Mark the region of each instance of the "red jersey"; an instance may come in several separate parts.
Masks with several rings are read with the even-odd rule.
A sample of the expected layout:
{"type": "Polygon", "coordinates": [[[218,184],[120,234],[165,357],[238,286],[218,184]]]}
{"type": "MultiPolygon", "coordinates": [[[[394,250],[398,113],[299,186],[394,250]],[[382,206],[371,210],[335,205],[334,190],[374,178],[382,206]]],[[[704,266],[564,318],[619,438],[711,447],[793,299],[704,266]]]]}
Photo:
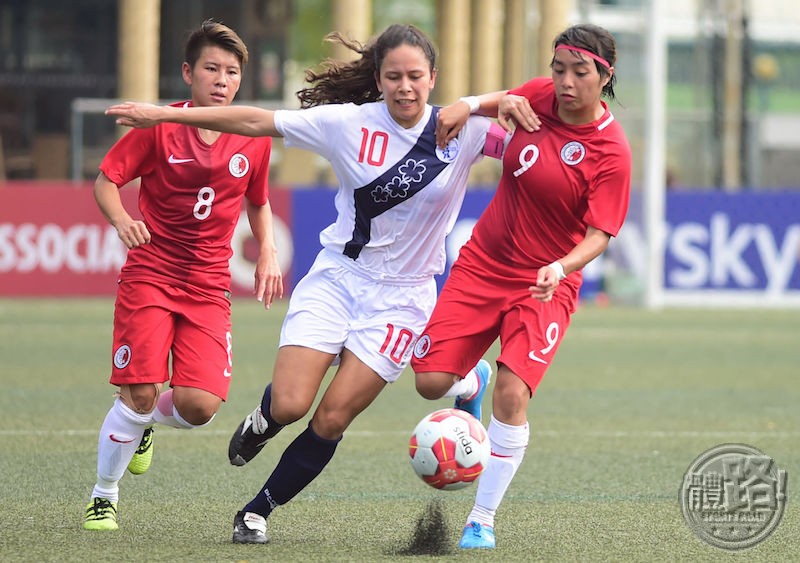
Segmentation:
{"type": "Polygon", "coordinates": [[[174,285],[227,290],[230,285],[229,260],[232,254],[230,243],[242,209],[243,196],[256,206],[265,205],[268,197],[268,168],[271,146],[271,137],[254,138],[224,133],[211,145],[202,140],[197,128],[173,123],[164,123],[148,129],[132,129],[113,146],[101,163],[100,170],[119,187],[140,176],[139,208],[151,237],[151,242],[128,251],[127,260],[121,271],[120,280],[154,281],[174,285]]]}
{"type": "MultiPolygon", "coordinates": [[[[581,125],[567,125],[557,116],[557,105],[552,78],[536,78],[509,92],[527,97],[541,121],[541,130],[531,133],[517,127],[504,153],[502,175],[495,195],[475,226],[469,245],[499,262],[523,273],[527,271],[533,280],[537,270],[569,253],[584,238],[588,225],[614,236],[618,234],[627,212],[630,192],[631,152],[622,127],[607,109],[600,119],[592,123],[581,125]]],[[[576,290],[581,284],[581,275],[578,271],[561,283],[570,283],[576,290]]]]}

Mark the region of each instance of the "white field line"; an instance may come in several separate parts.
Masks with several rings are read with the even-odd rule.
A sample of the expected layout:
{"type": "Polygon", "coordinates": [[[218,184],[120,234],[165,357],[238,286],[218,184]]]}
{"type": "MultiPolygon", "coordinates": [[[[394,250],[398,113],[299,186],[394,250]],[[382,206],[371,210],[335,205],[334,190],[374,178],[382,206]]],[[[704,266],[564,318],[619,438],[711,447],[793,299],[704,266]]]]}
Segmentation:
{"type": "MultiPolygon", "coordinates": [[[[550,437],[554,438],[574,436],[580,436],[611,439],[618,438],[718,438],[733,439],[756,438],[785,438],[800,437],[800,431],[668,431],[656,430],[630,431],[620,430],[598,431],[572,431],[538,430],[533,429],[531,438],[542,437],[550,437]]],[[[13,429],[11,430],[0,430],[0,436],[26,437],[31,436],[97,436],[99,429],[75,429],[45,430],[13,429]]],[[[376,431],[355,430],[346,432],[347,437],[375,437],[395,435],[410,435],[410,430],[394,430],[376,431]]],[[[205,430],[198,432],[187,432],[176,429],[159,427],[159,433],[176,434],[187,436],[198,436],[219,435],[229,436],[232,432],[225,430],[205,430]]]]}

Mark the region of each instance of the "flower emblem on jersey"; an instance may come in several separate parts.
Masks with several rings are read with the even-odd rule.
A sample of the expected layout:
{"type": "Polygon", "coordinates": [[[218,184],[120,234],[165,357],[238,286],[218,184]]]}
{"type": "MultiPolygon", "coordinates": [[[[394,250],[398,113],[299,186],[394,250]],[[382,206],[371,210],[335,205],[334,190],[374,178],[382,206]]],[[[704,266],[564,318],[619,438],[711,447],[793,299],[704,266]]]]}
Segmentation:
{"type": "Polygon", "coordinates": [[[408,179],[411,182],[420,182],[426,169],[424,164],[425,160],[416,161],[412,159],[408,159],[405,163],[398,168],[398,170],[403,177],[408,179]]]}
{"type": "Polygon", "coordinates": [[[586,149],[579,141],[571,141],[564,145],[561,150],[560,155],[563,162],[570,166],[578,165],[584,158],[586,154],[586,149]]]}
{"type": "Polygon", "coordinates": [[[379,185],[374,188],[372,192],[373,199],[377,203],[385,203],[391,198],[402,198],[406,196],[410,185],[408,178],[399,176],[395,176],[383,186],[379,185]]]}
{"type": "Polygon", "coordinates": [[[229,161],[229,171],[231,175],[237,178],[243,177],[249,170],[249,161],[246,156],[240,153],[235,153],[229,161]]]}
{"type": "Polygon", "coordinates": [[[131,349],[129,345],[125,344],[118,347],[114,354],[113,359],[114,366],[119,369],[123,369],[129,365],[131,358],[131,349]]]}
{"type": "Polygon", "coordinates": [[[379,203],[383,203],[387,202],[389,198],[389,194],[388,190],[384,186],[378,185],[371,191],[374,202],[379,203]]]}
{"type": "Polygon", "coordinates": [[[377,203],[385,203],[391,198],[405,198],[412,183],[417,183],[421,181],[426,170],[424,163],[424,159],[419,161],[409,159],[397,168],[400,174],[393,177],[383,185],[376,186],[372,191],[373,200],[377,203]]]}
{"type": "Polygon", "coordinates": [[[444,148],[440,148],[437,144],[436,149],[436,154],[440,161],[450,163],[456,159],[460,150],[460,145],[457,138],[453,138],[444,148]]]}

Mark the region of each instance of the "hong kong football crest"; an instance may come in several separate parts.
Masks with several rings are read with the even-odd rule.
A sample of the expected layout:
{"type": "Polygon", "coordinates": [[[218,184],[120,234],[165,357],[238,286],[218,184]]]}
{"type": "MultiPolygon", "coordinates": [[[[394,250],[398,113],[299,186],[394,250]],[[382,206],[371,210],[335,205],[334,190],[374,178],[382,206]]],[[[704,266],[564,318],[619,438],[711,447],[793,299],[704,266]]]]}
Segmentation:
{"type": "Polygon", "coordinates": [[[240,153],[236,153],[231,158],[229,162],[229,171],[231,175],[237,178],[243,177],[249,170],[249,161],[246,156],[240,153]]]}
{"type": "Polygon", "coordinates": [[[123,369],[128,366],[131,360],[131,349],[129,345],[125,344],[118,347],[114,354],[113,359],[114,366],[119,369],[123,369]]]}
{"type": "Polygon", "coordinates": [[[422,358],[426,356],[430,349],[431,345],[431,341],[430,337],[426,334],[419,338],[416,343],[414,347],[413,353],[416,358],[422,358]]]}
{"type": "Polygon", "coordinates": [[[571,141],[564,145],[561,150],[560,155],[563,162],[570,166],[578,165],[584,158],[586,154],[586,149],[579,141],[571,141]]]}

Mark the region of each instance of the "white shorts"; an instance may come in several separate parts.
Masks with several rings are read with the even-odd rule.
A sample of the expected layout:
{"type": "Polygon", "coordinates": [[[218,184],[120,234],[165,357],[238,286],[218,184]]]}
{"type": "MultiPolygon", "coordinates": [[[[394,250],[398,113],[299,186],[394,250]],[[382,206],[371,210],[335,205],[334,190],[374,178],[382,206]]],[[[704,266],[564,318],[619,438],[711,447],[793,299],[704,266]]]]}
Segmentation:
{"type": "Polygon", "coordinates": [[[332,354],[339,354],[345,347],[387,382],[394,382],[409,363],[414,344],[425,327],[434,307],[437,291],[435,280],[431,279],[416,284],[395,284],[376,281],[350,268],[338,258],[323,250],[317,257],[309,271],[294,288],[281,332],[280,346],[293,345],[302,346],[332,354]]]}

